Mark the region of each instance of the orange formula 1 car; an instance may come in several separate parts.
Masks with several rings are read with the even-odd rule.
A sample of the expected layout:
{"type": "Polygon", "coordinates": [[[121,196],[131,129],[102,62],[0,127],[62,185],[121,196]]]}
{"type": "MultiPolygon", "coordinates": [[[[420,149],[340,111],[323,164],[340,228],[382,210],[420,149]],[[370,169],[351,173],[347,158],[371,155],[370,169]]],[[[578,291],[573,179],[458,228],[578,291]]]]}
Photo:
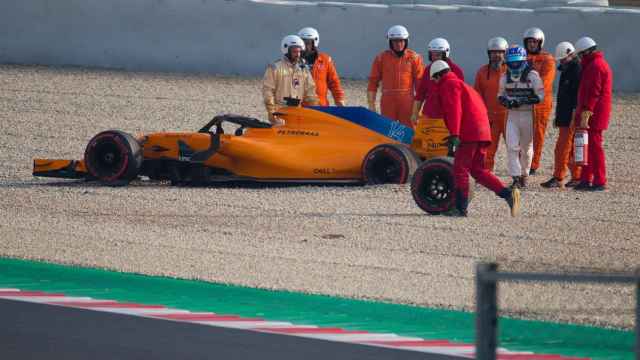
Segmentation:
{"type": "Polygon", "coordinates": [[[420,164],[420,186],[412,186],[412,195],[427,197],[433,206],[423,210],[433,213],[446,212],[453,206],[452,195],[453,186],[452,159],[445,156],[447,131],[442,120],[420,119],[415,136],[413,130],[361,107],[314,107],[308,108],[293,106],[280,109],[277,115],[285,124],[276,126],[251,118],[235,115],[217,116],[197,132],[171,132],[153,133],[137,137],[116,130],[102,131],[89,141],[82,160],[34,159],[33,176],[94,180],[109,185],[124,185],[141,176],[145,176],[152,180],[170,180],[173,185],[200,184],[223,181],[288,182],[307,183],[363,183],[368,184],[405,183],[410,180],[420,164]],[[238,125],[233,134],[224,133],[224,122],[238,125]]]}
{"type": "Polygon", "coordinates": [[[419,163],[419,159],[409,146],[413,135],[412,130],[361,107],[319,107],[315,108],[283,107],[277,115],[285,124],[276,126],[251,118],[234,115],[217,116],[197,132],[172,132],[152,133],[136,138],[124,132],[112,130],[99,133],[89,141],[82,160],[34,159],[33,176],[39,176],[96,180],[109,185],[122,185],[142,175],[154,180],[170,180],[172,184],[199,184],[217,181],[248,181],[313,183],[320,182],[404,183],[410,180],[419,163]],[[233,134],[225,133],[222,125],[225,121],[239,126],[233,134]]]}

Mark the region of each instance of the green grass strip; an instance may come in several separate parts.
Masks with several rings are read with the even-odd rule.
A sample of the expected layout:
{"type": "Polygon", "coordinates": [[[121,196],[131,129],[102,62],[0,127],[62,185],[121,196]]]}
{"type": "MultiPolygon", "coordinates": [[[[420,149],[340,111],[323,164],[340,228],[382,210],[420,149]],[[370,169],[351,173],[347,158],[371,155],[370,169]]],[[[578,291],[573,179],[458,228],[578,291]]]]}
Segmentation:
{"type": "MultiPolygon", "coordinates": [[[[88,296],[96,298],[161,305],[193,311],[206,311],[292,322],[298,324],[308,324],[364,330],[375,332],[391,332],[399,335],[473,343],[475,334],[475,315],[471,313],[334,297],[282,291],[274,291],[204,282],[134,274],[5,258],[0,258],[0,287],[63,293],[70,296],[88,296]]],[[[634,332],[613,330],[594,327],[500,318],[500,346],[515,350],[612,360],[633,359],[634,332]]]]}

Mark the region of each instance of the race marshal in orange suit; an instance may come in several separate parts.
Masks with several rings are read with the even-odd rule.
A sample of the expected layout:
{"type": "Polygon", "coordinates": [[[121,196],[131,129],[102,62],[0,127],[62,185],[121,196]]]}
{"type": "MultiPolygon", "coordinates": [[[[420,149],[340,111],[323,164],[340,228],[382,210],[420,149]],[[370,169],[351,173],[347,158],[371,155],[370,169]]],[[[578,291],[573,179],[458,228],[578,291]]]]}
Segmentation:
{"type": "Polygon", "coordinates": [[[539,74],[544,86],[544,100],[538,104],[534,106],[533,117],[533,139],[534,153],[530,171],[530,176],[535,174],[540,165],[542,151],[544,143],[544,138],[553,103],[553,84],[556,73],[556,67],[553,55],[543,50],[545,36],[542,30],[534,27],[526,30],[523,36],[523,45],[527,51],[528,57],[528,61],[533,69],[539,74]]]}
{"type": "Polygon", "coordinates": [[[408,48],[409,33],[403,25],[391,26],[387,33],[390,49],[378,54],[373,62],[370,74],[367,92],[369,110],[376,111],[376,94],[381,82],[381,95],[380,106],[382,115],[400,122],[413,129],[414,125],[411,121],[411,117],[414,95],[419,81],[422,76],[424,68],[422,56],[414,51],[408,48]]]}
{"type": "Polygon", "coordinates": [[[505,56],[508,45],[508,41],[501,37],[494,37],[489,40],[487,50],[489,60],[488,64],[483,65],[476,73],[474,88],[480,95],[484,103],[487,108],[491,131],[491,143],[487,149],[487,154],[485,160],[485,167],[493,172],[495,155],[501,138],[505,139],[505,133],[507,114],[507,109],[499,103],[498,99],[499,83],[501,76],[507,71],[507,67],[505,63],[505,56]]]}
{"type": "Polygon", "coordinates": [[[298,36],[305,42],[305,49],[303,56],[310,70],[315,83],[318,98],[320,106],[329,106],[328,93],[330,90],[336,106],[345,106],[345,94],[341,86],[340,80],[334,63],[331,57],[326,53],[319,51],[319,33],[315,28],[309,27],[305,27],[298,32],[298,36]]]}

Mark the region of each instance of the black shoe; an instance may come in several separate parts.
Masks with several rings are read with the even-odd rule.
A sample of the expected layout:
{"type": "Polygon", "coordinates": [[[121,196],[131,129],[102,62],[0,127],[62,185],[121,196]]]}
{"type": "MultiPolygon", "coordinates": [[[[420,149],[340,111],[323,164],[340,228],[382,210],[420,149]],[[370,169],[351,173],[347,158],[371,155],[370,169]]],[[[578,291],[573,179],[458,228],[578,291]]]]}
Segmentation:
{"type": "Polygon", "coordinates": [[[525,189],[527,187],[528,183],[528,176],[524,176],[524,175],[520,177],[519,182],[519,188],[521,189],[525,189]]]}
{"type": "Polygon", "coordinates": [[[516,188],[520,187],[521,183],[520,177],[518,176],[514,176],[512,177],[513,181],[510,187],[512,188],[516,188]]]}
{"type": "Polygon", "coordinates": [[[574,190],[579,191],[589,191],[591,188],[592,187],[590,183],[581,181],[579,184],[574,187],[574,190]]]}
{"type": "Polygon", "coordinates": [[[450,217],[468,217],[467,213],[462,213],[457,209],[452,209],[447,212],[446,211],[443,215],[450,217]]]}
{"type": "Polygon", "coordinates": [[[588,191],[599,192],[606,191],[607,189],[606,185],[592,185],[588,190],[588,191]]]}
{"type": "Polygon", "coordinates": [[[580,181],[578,180],[572,179],[563,186],[568,187],[575,187],[580,184],[580,181]]]}
{"type": "Polygon", "coordinates": [[[558,188],[562,187],[562,185],[561,181],[554,177],[553,177],[547,181],[540,184],[542,187],[547,188],[558,188]]]}
{"type": "Polygon", "coordinates": [[[535,175],[537,171],[537,169],[531,168],[529,171],[529,175],[535,175]]]}

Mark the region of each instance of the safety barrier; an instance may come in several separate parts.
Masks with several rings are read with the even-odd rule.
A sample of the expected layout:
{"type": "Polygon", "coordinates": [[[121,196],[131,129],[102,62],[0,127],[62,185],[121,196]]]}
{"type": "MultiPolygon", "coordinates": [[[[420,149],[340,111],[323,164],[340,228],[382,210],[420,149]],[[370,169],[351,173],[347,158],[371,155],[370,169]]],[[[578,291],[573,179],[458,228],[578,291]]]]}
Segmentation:
{"type": "Polygon", "coordinates": [[[640,360],[640,271],[633,275],[629,274],[572,273],[563,274],[551,273],[531,273],[499,272],[497,263],[479,263],[476,268],[476,360],[495,360],[497,345],[498,314],[497,301],[498,281],[536,281],[559,282],[602,283],[608,284],[612,283],[635,284],[636,288],[635,335],[635,360],[640,360]]]}
{"type": "MultiPolygon", "coordinates": [[[[480,6],[487,6],[509,8],[524,8],[531,9],[547,7],[559,7],[557,6],[575,7],[609,6],[610,2],[607,0],[350,0],[350,2],[357,3],[370,3],[392,5],[405,5],[410,4],[414,5],[418,4],[429,5],[457,5],[480,6]]],[[[317,1],[320,2],[330,2],[328,1],[317,1]]]]}
{"type": "MultiPolygon", "coordinates": [[[[622,9],[607,7],[567,7],[510,8],[472,5],[441,5],[432,0],[430,4],[389,5],[364,3],[318,2],[273,0],[58,0],[3,1],[0,13],[0,63],[88,66],[136,71],[169,71],[261,76],[267,64],[280,57],[279,45],[283,36],[292,33],[305,26],[315,26],[321,33],[320,48],[331,54],[342,77],[362,79],[368,77],[373,57],[389,46],[385,37],[387,28],[396,24],[405,24],[411,33],[410,46],[424,55],[429,40],[444,35],[452,45],[451,57],[463,67],[468,82],[472,82],[477,69],[487,61],[486,49],[487,39],[496,36],[503,36],[512,43],[519,43],[524,30],[535,25],[542,28],[547,36],[544,47],[551,52],[559,41],[573,41],[588,34],[598,42],[613,69],[615,90],[640,91],[640,78],[629,74],[640,74],[640,47],[630,45],[640,31],[640,9],[622,9]]],[[[483,4],[482,0],[464,0],[471,4],[483,4]]]]}

